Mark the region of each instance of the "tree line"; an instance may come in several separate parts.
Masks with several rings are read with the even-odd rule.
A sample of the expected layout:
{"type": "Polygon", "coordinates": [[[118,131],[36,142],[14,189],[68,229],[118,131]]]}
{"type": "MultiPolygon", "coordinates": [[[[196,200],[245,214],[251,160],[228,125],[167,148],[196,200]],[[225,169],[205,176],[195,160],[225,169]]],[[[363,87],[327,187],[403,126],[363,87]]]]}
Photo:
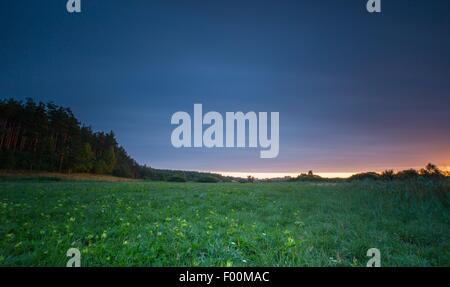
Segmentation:
{"type": "Polygon", "coordinates": [[[114,133],[94,132],[89,126],[82,126],[69,108],[60,107],[53,103],[45,104],[41,102],[37,103],[30,99],[23,102],[12,99],[0,101],[0,168],[4,169],[39,170],[63,172],[90,172],[100,174],[114,174],[129,177],[136,177],[137,165],[117,143],[114,133]]]}
{"type": "Polygon", "coordinates": [[[409,169],[396,172],[392,170],[386,170],[380,173],[373,172],[369,172],[356,174],[350,177],[349,180],[363,180],[367,179],[378,180],[405,180],[428,179],[444,179],[450,176],[449,172],[440,170],[435,164],[429,163],[425,167],[418,170],[414,169],[409,169]]]}
{"type": "MultiPolygon", "coordinates": [[[[70,109],[59,106],[51,102],[46,104],[28,99],[24,102],[13,99],[0,100],[0,169],[7,170],[18,170],[41,171],[72,173],[88,173],[112,175],[120,177],[180,182],[190,181],[205,182],[233,181],[244,182],[255,182],[254,178],[250,176],[246,179],[222,176],[218,174],[206,173],[191,171],[161,170],[138,164],[134,159],[129,156],[124,148],[118,144],[113,132],[94,132],[91,127],[83,125],[79,122],[70,109]]],[[[400,180],[426,178],[438,179],[448,177],[450,173],[439,170],[436,165],[428,164],[425,168],[418,170],[411,169],[397,172],[387,170],[381,173],[370,172],[357,174],[345,180],[351,181],[368,179],[377,180],[400,180]]],[[[323,178],[310,172],[294,177],[263,180],[264,181],[345,181],[342,179],[333,179],[323,178]]]]}
{"type": "Polygon", "coordinates": [[[226,181],[230,179],[215,174],[154,169],[145,165],[140,165],[128,155],[125,149],[119,145],[113,132],[94,132],[91,127],[83,125],[76,118],[71,109],[59,106],[52,102],[48,103],[38,102],[28,99],[24,102],[13,99],[0,100],[0,169],[11,170],[45,171],[71,173],[86,173],[103,174],[129,178],[139,178],[157,180],[180,181],[196,181],[207,182],[226,181]]]}
{"type": "Polygon", "coordinates": [[[396,172],[392,170],[386,170],[380,173],[374,172],[368,172],[358,173],[353,175],[348,178],[323,178],[318,175],[314,174],[312,170],[308,171],[308,173],[302,173],[295,177],[287,177],[278,179],[278,181],[304,181],[311,182],[309,181],[324,182],[342,182],[347,181],[370,180],[390,181],[395,180],[407,180],[430,179],[436,180],[447,179],[450,177],[450,172],[441,170],[434,164],[430,163],[423,168],[417,170],[415,169],[409,169],[396,172]]]}

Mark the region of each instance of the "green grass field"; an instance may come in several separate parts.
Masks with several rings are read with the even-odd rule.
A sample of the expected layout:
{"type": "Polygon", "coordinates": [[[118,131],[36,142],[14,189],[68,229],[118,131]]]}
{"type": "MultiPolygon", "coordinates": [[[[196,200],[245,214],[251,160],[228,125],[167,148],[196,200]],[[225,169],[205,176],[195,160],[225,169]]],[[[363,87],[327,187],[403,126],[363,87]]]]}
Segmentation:
{"type": "Polygon", "coordinates": [[[381,250],[381,266],[450,266],[450,212],[448,199],[436,198],[430,195],[422,196],[412,195],[408,185],[400,183],[350,183],[328,184],[298,183],[261,183],[249,184],[227,183],[221,184],[142,182],[115,182],[12,180],[2,180],[0,184],[0,266],[66,266],[66,252],[71,246],[81,249],[81,266],[365,266],[368,259],[366,252],[372,246],[381,250]]]}

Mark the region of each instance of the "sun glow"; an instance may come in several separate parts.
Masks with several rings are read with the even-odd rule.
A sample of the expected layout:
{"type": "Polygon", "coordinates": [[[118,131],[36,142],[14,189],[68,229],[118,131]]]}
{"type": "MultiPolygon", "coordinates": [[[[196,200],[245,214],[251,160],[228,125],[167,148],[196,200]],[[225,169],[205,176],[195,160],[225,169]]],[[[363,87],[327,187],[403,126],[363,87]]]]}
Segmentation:
{"type": "MultiPolygon", "coordinates": [[[[258,179],[275,178],[292,177],[296,177],[301,173],[294,173],[272,172],[274,173],[266,172],[234,172],[220,171],[216,171],[212,173],[214,173],[223,174],[221,175],[228,176],[245,178],[248,176],[252,176],[258,179]]],[[[315,173],[315,174],[325,178],[347,178],[351,176],[357,172],[339,172],[331,173],[333,172],[329,172],[327,173],[315,173]]]]}
{"type": "MultiPolygon", "coordinates": [[[[291,172],[243,172],[221,171],[211,171],[214,173],[220,174],[226,176],[245,178],[248,176],[252,176],[258,179],[278,178],[291,177],[296,177],[302,173],[298,172],[295,173],[291,172]]],[[[360,173],[358,172],[314,172],[314,174],[320,176],[324,178],[347,178],[355,174],[360,173]]],[[[446,173],[450,173],[450,165],[439,165],[440,170],[446,173]]],[[[393,170],[397,172],[408,168],[402,168],[393,170]]],[[[381,174],[382,170],[379,170],[377,172],[381,174]]],[[[418,170],[421,168],[415,168],[418,170]]]]}

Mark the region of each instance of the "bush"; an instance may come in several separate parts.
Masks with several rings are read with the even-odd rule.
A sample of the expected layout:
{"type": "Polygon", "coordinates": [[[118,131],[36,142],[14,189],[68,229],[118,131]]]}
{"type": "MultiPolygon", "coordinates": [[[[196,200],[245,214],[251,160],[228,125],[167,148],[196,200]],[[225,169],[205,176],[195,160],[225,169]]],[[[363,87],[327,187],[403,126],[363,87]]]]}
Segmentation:
{"type": "Polygon", "coordinates": [[[205,176],[200,178],[196,181],[198,182],[203,183],[216,183],[220,181],[216,178],[212,176],[205,176]]]}
{"type": "Polygon", "coordinates": [[[374,172],[365,172],[367,173],[362,173],[356,174],[350,177],[349,179],[350,181],[357,180],[378,180],[380,177],[380,175],[374,172]]]}
{"type": "Polygon", "coordinates": [[[178,175],[174,175],[176,176],[172,176],[167,179],[167,181],[172,182],[185,182],[187,181],[185,177],[178,175]]]}
{"type": "Polygon", "coordinates": [[[419,173],[416,170],[412,169],[407,169],[409,170],[405,170],[398,172],[395,176],[396,178],[400,180],[411,180],[416,179],[419,177],[419,173]]]}

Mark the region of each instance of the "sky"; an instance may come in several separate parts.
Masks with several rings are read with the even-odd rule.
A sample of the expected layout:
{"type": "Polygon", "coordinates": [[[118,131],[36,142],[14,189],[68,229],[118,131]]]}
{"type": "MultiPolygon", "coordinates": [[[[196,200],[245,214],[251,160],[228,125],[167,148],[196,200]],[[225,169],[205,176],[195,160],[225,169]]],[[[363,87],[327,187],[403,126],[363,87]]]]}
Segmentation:
{"type": "Polygon", "coordinates": [[[410,0],[382,1],[382,14],[369,14],[366,10],[366,0],[316,0],[306,1],[228,0],[224,1],[82,0],[82,13],[76,14],[66,13],[66,0],[5,0],[0,2],[0,98],[32,99],[70,107],[80,121],[96,130],[114,131],[119,142],[138,163],[158,168],[228,172],[293,174],[312,170],[319,173],[347,173],[391,169],[417,168],[431,162],[443,167],[450,165],[450,0],[410,0]],[[202,103],[204,111],[233,112],[280,112],[280,152],[276,159],[260,159],[260,148],[240,149],[174,148],[169,140],[174,127],[170,123],[171,115],[179,110],[193,113],[194,103],[202,103]]]}

